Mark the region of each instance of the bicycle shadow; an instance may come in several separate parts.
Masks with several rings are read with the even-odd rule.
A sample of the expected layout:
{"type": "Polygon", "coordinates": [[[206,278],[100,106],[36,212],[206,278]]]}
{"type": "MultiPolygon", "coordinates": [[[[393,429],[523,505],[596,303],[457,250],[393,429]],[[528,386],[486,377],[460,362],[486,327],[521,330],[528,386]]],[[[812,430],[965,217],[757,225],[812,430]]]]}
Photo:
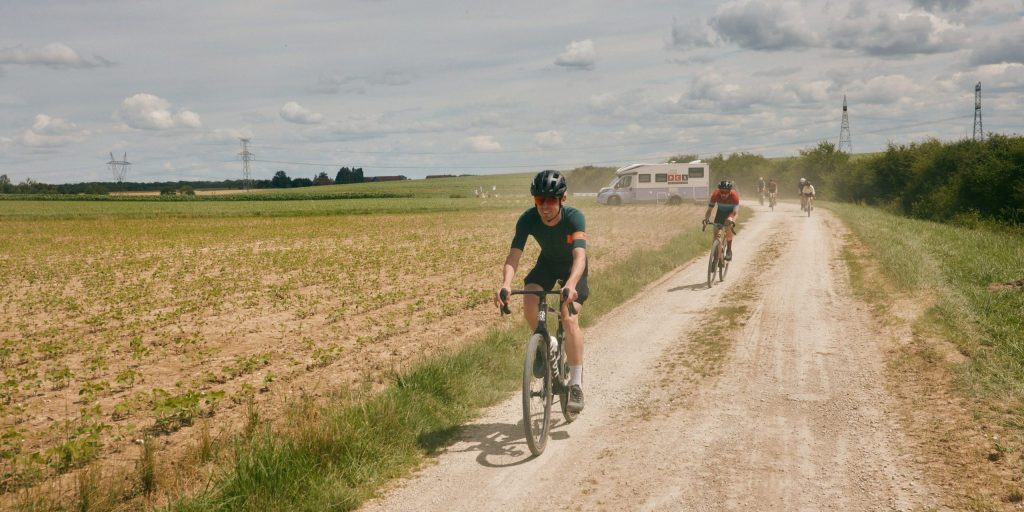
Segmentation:
{"type": "MultiPolygon", "coordinates": [[[[464,425],[458,435],[457,441],[472,444],[463,448],[446,450],[450,452],[469,452],[478,451],[476,458],[477,463],[484,467],[499,468],[516,466],[527,462],[534,458],[527,445],[521,420],[517,424],[499,423],[464,425]]],[[[564,421],[555,422],[553,418],[548,442],[565,440],[570,437],[568,432],[564,430],[557,430],[566,425],[564,421]]]]}
{"type": "Polygon", "coordinates": [[[709,289],[705,280],[701,282],[689,285],[675,287],[667,290],[669,292],[673,292],[685,290],[686,291],[693,291],[704,290],[709,289]]]}

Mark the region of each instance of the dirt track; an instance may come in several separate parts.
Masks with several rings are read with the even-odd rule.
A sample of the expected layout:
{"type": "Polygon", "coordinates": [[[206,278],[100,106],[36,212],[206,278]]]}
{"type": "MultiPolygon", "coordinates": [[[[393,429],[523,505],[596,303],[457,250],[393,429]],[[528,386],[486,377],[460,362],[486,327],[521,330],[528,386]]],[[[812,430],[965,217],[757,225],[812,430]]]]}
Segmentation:
{"type": "Polygon", "coordinates": [[[761,213],[743,226],[736,242],[736,258],[725,282],[709,290],[704,286],[706,263],[702,257],[660,281],[586,331],[587,347],[585,374],[586,410],[575,423],[555,426],[545,454],[531,459],[522,434],[519,394],[484,412],[435,462],[364,508],[368,510],[913,510],[935,507],[941,500],[912,464],[908,445],[888,412],[896,406],[884,387],[884,345],[865,307],[851,297],[839,252],[844,228],[827,211],[818,209],[810,219],[800,215],[798,206],[783,203],[774,213],[755,206],[761,213]],[[725,362],[707,378],[695,378],[680,364],[698,350],[696,339],[717,306],[746,304],[741,323],[724,344],[725,362]]]}

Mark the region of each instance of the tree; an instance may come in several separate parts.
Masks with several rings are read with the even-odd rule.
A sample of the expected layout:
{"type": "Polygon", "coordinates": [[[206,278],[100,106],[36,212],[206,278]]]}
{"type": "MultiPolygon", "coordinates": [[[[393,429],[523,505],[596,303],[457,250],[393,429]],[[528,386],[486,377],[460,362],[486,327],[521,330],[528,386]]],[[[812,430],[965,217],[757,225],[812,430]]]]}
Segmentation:
{"type": "Polygon", "coordinates": [[[284,171],[282,170],[276,172],[272,179],[270,183],[272,188],[287,188],[291,185],[292,181],[284,171]]]}
{"type": "Polygon", "coordinates": [[[335,179],[335,183],[340,184],[357,183],[361,183],[364,181],[363,170],[362,168],[354,168],[342,167],[338,172],[335,179]]]}
{"type": "Polygon", "coordinates": [[[335,179],[335,184],[344,184],[351,183],[352,175],[351,170],[347,167],[342,167],[338,172],[335,179]]]}
{"type": "Polygon", "coordinates": [[[9,177],[5,174],[2,175],[0,175],[0,193],[8,193],[12,191],[12,186],[9,177]]]}
{"type": "Polygon", "coordinates": [[[324,185],[329,185],[335,182],[328,176],[326,172],[320,172],[313,181],[313,185],[317,186],[324,185]]]}
{"type": "Polygon", "coordinates": [[[680,155],[675,155],[669,158],[666,163],[688,163],[697,160],[698,156],[695,154],[678,154],[680,155]]]}
{"type": "Polygon", "coordinates": [[[180,195],[193,196],[195,195],[195,192],[192,186],[188,185],[184,185],[177,190],[180,195]]]}
{"type": "Polygon", "coordinates": [[[90,195],[108,195],[109,191],[103,186],[98,183],[89,183],[85,188],[84,193],[90,195]]]}
{"type": "Polygon", "coordinates": [[[296,178],[291,180],[291,187],[308,187],[313,185],[313,181],[308,178],[296,178]]]}

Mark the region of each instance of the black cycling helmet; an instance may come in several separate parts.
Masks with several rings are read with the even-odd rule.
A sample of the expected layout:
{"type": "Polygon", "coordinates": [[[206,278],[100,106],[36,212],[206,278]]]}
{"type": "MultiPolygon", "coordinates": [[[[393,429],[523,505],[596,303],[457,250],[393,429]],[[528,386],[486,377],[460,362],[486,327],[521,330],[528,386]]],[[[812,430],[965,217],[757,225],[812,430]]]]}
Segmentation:
{"type": "Polygon", "coordinates": [[[718,189],[727,191],[732,189],[734,184],[730,181],[726,180],[722,180],[718,185],[718,189]]]}
{"type": "Polygon", "coordinates": [[[532,196],[553,197],[562,197],[566,194],[567,186],[564,176],[559,172],[554,170],[545,170],[538,173],[533,180],[531,184],[530,191],[532,196]]]}

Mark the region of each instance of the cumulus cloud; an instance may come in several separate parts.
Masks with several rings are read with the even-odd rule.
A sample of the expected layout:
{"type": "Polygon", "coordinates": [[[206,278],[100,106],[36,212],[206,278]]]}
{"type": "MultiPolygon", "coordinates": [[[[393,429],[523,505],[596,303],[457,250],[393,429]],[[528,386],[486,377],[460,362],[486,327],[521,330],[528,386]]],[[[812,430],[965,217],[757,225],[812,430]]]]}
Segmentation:
{"type": "Polygon", "coordinates": [[[723,40],[735,43],[741,47],[756,50],[782,50],[814,46],[818,38],[806,25],[799,6],[791,3],[779,4],[771,4],[755,0],[742,4],[731,3],[721,7],[709,20],[709,24],[723,40]]]}
{"type": "Polygon", "coordinates": [[[971,64],[976,66],[981,65],[1007,63],[1024,63],[1024,25],[1021,29],[1008,36],[1005,36],[992,43],[973,50],[970,60],[971,64]]]}
{"type": "Polygon", "coordinates": [[[547,130],[549,131],[540,132],[535,134],[535,141],[539,146],[546,147],[551,147],[560,146],[563,142],[563,138],[560,132],[555,130],[547,130]]]}
{"type": "Polygon", "coordinates": [[[286,121],[298,124],[318,124],[322,122],[324,118],[323,114],[313,112],[295,102],[291,101],[285,104],[281,109],[279,113],[280,117],[286,121]]]}
{"type": "Polygon", "coordinates": [[[699,19],[688,19],[685,23],[681,24],[675,19],[673,19],[672,36],[670,47],[678,49],[685,49],[699,47],[709,47],[713,46],[714,36],[707,23],[699,19]]]}
{"type": "Polygon", "coordinates": [[[912,79],[902,74],[873,77],[867,80],[857,80],[850,83],[848,87],[850,97],[855,97],[858,103],[886,105],[907,101],[919,96],[924,90],[912,79]]]}
{"type": "Polygon", "coordinates": [[[25,146],[34,147],[58,147],[79,141],[90,133],[86,130],[82,130],[75,124],[66,120],[49,116],[44,114],[37,114],[32,126],[21,133],[18,137],[18,141],[25,146]]]}
{"type": "Polygon", "coordinates": [[[1003,63],[999,64],[983,65],[974,70],[953,74],[946,89],[962,91],[973,96],[975,83],[981,81],[983,101],[985,101],[986,94],[995,91],[1015,91],[1024,92],[1024,64],[1016,63],[1003,63]]]}
{"type": "Polygon", "coordinates": [[[765,70],[757,71],[752,73],[753,76],[785,76],[794,74],[800,71],[801,67],[795,66],[793,67],[784,67],[776,68],[765,70]]]}
{"type": "Polygon", "coordinates": [[[589,38],[581,41],[574,41],[567,45],[565,51],[558,56],[555,61],[556,65],[572,69],[589,70],[593,69],[596,61],[596,54],[593,42],[589,38]]]}
{"type": "Polygon", "coordinates": [[[404,71],[392,70],[387,70],[380,74],[369,76],[351,75],[345,76],[334,74],[321,74],[318,78],[317,83],[310,88],[310,92],[329,94],[345,93],[350,94],[364,94],[368,86],[378,85],[393,86],[400,86],[412,83],[413,77],[404,71]]]}
{"type": "Polygon", "coordinates": [[[180,110],[176,113],[172,114],[170,110],[171,105],[169,101],[154,95],[145,93],[139,93],[125,99],[114,116],[131,128],[147,130],[167,130],[177,128],[195,129],[201,126],[200,117],[196,113],[186,110],[180,110]]]}
{"type": "Polygon", "coordinates": [[[207,142],[235,142],[240,138],[253,138],[253,131],[248,127],[238,129],[226,129],[220,128],[208,131],[203,136],[203,140],[207,142]]]}
{"type": "Polygon", "coordinates": [[[17,46],[0,50],[0,64],[13,64],[31,66],[43,66],[56,69],[65,68],[83,68],[106,67],[116,65],[112,61],[98,56],[91,60],[82,57],[74,49],[60,42],[55,42],[39,47],[31,47],[17,46]]]}
{"type": "Polygon", "coordinates": [[[830,37],[835,48],[855,50],[874,56],[891,56],[940,53],[960,49],[966,40],[967,34],[963,26],[954,24],[933,14],[924,12],[908,12],[904,13],[884,13],[872,18],[866,18],[859,20],[845,20],[841,23],[835,23],[830,30],[830,37]]]}
{"type": "Polygon", "coordinates": [[[912,0],[912,5],[932,12],[939,10],[946,11],[959,11],[964,9],[970,5],[971,0],[912,0]]]}
{"type": "Polygon", "coordinates": [[[477,136],[473,136],[466,139],[467,146],[472,150],[482,152],[499,151],[503,148],[500,143],[494,140],[493,136],[487,135],[481,135],[477,136]]]}

